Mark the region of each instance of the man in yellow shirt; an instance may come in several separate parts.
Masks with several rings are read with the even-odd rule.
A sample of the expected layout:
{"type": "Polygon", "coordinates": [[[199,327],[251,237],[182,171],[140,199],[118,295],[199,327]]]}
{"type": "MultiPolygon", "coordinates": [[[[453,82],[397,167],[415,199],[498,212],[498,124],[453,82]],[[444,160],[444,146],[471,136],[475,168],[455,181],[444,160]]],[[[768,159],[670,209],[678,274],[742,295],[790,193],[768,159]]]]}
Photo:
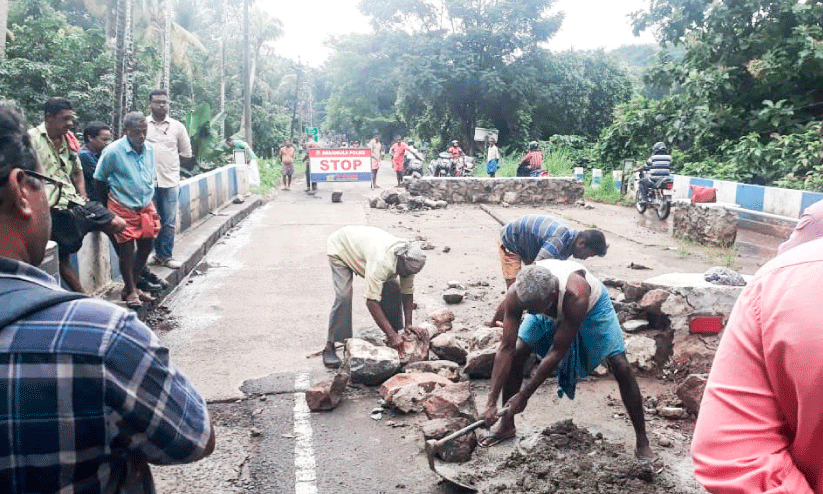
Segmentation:
{"type": "Polygon", "coordinates": [[[330,235],[327,242],[327,253],[329,257],[336,298],[330,314],[327,343],[323,353],[323,364],[331,368],[340,367],[341,361],[335,352],[335,343],[352,337],[352,286],[353,274],[364,277],[366,285],[365,295],[367,308],[377,324],[386,335],[389,345],[402,353],[403,337],[398,333],[403,329],[407,332],[418,330],[412,328],[414,277],[424,266],[426,258],[418,243],[404,240],[375,227],[354,225],[341,228],[330,235]]]}

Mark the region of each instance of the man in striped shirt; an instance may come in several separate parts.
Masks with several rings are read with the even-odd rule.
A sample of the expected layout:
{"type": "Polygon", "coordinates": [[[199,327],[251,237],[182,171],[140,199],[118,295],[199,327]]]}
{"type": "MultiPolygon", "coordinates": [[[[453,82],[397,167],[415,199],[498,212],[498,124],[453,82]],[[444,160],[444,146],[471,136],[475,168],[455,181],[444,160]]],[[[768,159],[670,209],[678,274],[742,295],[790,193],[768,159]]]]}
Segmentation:
{"type": "Polygon", "coordinates": [[[568,225],[549,216],[529,214],[521,217],[509,223],[502,228],[499,243],[499,250],[504,278],[508,288],[513,283],[523,263],[527,265],[543,259],[556,259],[565,260],[572,256],[578,259],[586,259],[594,255],[605,256],[608,248],[603,233],[598,230],[586,230],[578,232],[568,225]]]}
{"type": "Polygon", "coordinates": [[[185,376],[169,361],[167,349],[162,347],[156,335],[129,311],[100,299],[70,297],[49,274],[35,267],[43,261],[51,227],[49,200],[59,201],[61,183],[43,175],[44,171],[25,131],[25,122],[16,106],[3,101],[0,105],[0,239],[0,481],[2,492],[14,494],[32,493],[95,494],[114,492],[154,492],[148,463],[169,464],[193,462],[212,453],[215,442],[214,431],[205,402],[185,376]]]}

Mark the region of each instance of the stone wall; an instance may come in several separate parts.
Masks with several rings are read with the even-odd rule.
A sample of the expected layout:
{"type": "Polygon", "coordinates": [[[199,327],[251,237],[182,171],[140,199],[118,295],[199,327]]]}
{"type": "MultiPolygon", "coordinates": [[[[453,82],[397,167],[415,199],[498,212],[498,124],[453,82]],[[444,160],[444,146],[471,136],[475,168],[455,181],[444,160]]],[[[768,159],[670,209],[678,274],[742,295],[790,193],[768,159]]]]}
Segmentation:
{"type": "Polygon", "coordinates": [[[497,178],[462,177],[458,178],[446,177],[423,177],[419,179],[406,179],[404,186],[411,196],[421,196],[436,201],[445,201],[449,203],[488,203],[497,204],[502,203],[522,205],[571,204],[583,199],[584,187],[581,181],[573,177],[557,177],[517,178],[513,177],[497,178]]]}
{"type": "Polygon", "coordinates": [[[672,216],[673,233],[704,245],[710,245],[724,248],[733,246],[736,238],[738,223],[738,215],[724,208],[722,203],[700,203],[692,204],[687,200],[680,199],[673,202],[672,207],[673,211],[672,216]]]}

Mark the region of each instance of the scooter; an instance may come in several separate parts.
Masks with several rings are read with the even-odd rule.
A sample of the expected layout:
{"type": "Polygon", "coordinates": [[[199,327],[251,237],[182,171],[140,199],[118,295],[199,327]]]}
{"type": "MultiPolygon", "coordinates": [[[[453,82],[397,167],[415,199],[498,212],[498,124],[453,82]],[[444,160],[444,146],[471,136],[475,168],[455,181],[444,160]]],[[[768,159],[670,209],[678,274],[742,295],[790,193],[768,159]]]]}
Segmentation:
{"type": "Polygon", "coordinates": [[[634,180],[634,184],[636,192],[635,206],[638,212],[642,214],[646,211],[647,207],[652,207],[661,221],[668,217],[670,212],[673,193],[673,179],[670,175],[658,178],[651,177],[652,181],[648,191],[649,195],[649,201],[644,200],[639,186],[639,182],[646,172],[640,171],[634,180]]]}
{"type": "Polygon", "coordinates": [[[423,161],[413,156],[406,158],[404,166],[404,176],[412,176],[416,173],[418,178],[422,176],[424,172],[423,161]]]}
{"type": "Polygon", "coordinates": [[[437,158],[433,159],[429,164],[429,171],[430,175],[438,177],[444,177],[452,175],[452,166],[451,157],[448,152],[440,152],[437,158]]]}

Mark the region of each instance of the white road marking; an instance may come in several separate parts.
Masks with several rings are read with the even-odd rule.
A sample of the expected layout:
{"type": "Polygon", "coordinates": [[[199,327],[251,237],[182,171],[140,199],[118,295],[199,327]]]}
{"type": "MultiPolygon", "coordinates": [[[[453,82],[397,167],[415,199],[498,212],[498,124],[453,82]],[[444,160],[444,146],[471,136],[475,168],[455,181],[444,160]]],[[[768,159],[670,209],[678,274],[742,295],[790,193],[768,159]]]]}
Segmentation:
{"type": "Polygon", "coordinates": [[[316,465],[312,440],[312,430],[310,422],[310,413],[305,397],[305,392],[310,386],[310,376],[306,373],[297,373],[295,377],[294,431],[295,441],[295,494],[317,494],[316,475],[316,465]]]}

